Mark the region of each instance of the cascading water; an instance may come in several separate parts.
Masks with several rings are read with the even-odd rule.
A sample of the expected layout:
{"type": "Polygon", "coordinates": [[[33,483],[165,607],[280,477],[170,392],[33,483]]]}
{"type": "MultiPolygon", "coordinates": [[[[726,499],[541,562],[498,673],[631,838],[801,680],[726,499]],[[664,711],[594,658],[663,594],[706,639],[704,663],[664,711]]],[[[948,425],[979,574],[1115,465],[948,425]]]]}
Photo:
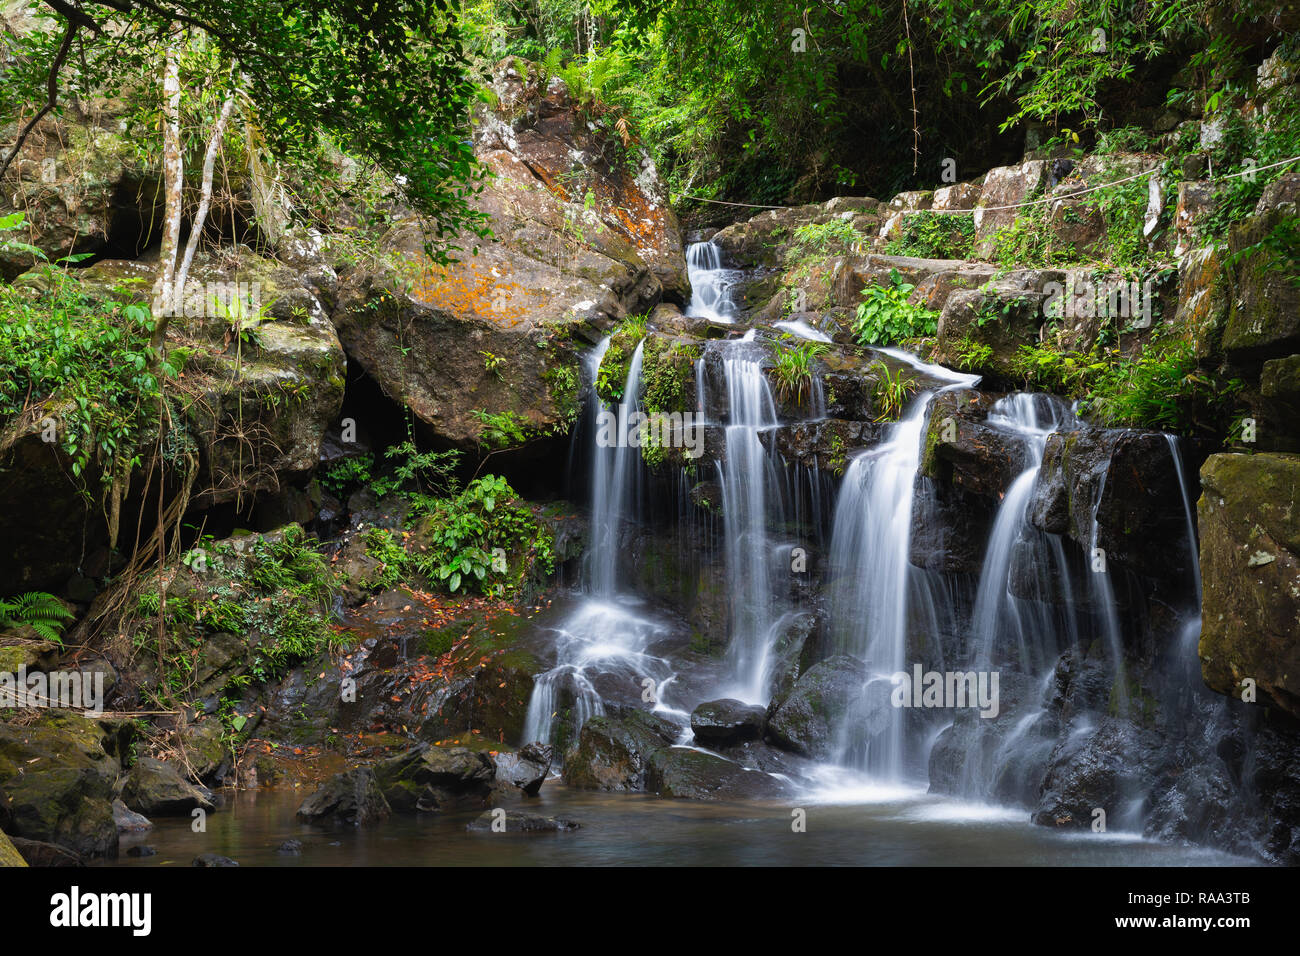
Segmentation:
{"type": "Polygon", "coordinates": [[[749,702],[766,703],[768,696],[768,665],[778,614],[774,606],[773,567],[783,553],[768,537],[769,522],[780,523],[783,510],[776,461],[760,440],[760,431],[777,426],[776,408],[769,384],[753,345],[753,332],[738,342],[728,344],[722,363],[726,381],[728,420],[725,430],[726,460],[718,466],[722,492],[728,577],[731,582],[731,633],[727,659],[737,682],[730,695],[749,702]]]}
{"type": "MultiPolygon", "coordinates": [[[[642,466],[640,449],[621,439],[624,421],[639,407],[644,346],[638,344],[630,361],[621,401],[611,419],[607,414],[601,422],[601,407],[593,386],[591,396],[597,422],[594,431],[590,546],[584,558],[584,572],[588,591],[595,596],[607,599],[615,594],[618,581],[619,562],[615,558],[620,553],[619,540],[624,524],[629,518],[629,507],[636,493],[642,466]]],[[[586,372],[593,383],[609,342],[606,338],[586,361],[586,372]]]]}
{"type": "Polygon", "coordinates": [[[619,407],[611,409],[601,403],[595,391],[596,374],[610,342],[606,339],[584,357],[584,376],[587,383],[587,419],[583,428],[592,435],[592,503],[589,546],[584,559],[583,598],[573,612],[551,631],[557,660],[555,666],[536,677],[525,723],[524,739],[558,744],[574,737],[588,718],[605,712],[604,699],[639,699],[648,679],[655,689],[656,709],[670,709],[663,701],[663,690],[675,677],[668,662],[646,650],[668,630],[660,621],[643,612],[640,601],[620,588],[620,557],[625,526],[636,519],[643,466],[639,449],[625,441],[625,423],[639,405],[643,348],[639,345],[632,356],[619,407]]]}
{"type": "Polygon", "coordinates": [[[741,274],[738,270],[723,268],[721,248],[711,242],[697,242],[688,246],[686,253],[688,276],[692,289],[692,296],[685,314],[689,316],[707,318],[715,321],[729,323],[734,321],[736,306],[732,298],[731,290],[741,274]]]}
{"type": "Polygon", "coordinates": [[[924,430],[933,393],[916,400],[906,417],[891,426],[887,439],[849,463],[836,509],[830,556],[831,566],[841,575],[832,596],[832,625],[839,649],[864,661],[870,673],[858,708],[853,708],[839,734],[838,763],[856,767],[881,780],[896,781],[902,777],[904,763],[902,713],[889,702],[893,675],[904,669],[906,654],[912,504],[924,430]]]}
{"type": "Polygon", "coordinates": [[[1005,658],[1010,647],[1023,670],[1032,674],[1056,659],[1059,624],[1048,609],[1052,580],[1068,580],[1068,571],[1057,543],[1031,526],[1027,509],[1038,477],[1048,436],[1078,421],[1064,405],[1045,395],[1018,393],[996,401],[988,416],[986,424],[1019,438],[1027,454],[1027,465],[1007,490],[996,515],[989,537],[972,616],[973,663],[985,671],[994,664],[1000,650],[1005,658]],[[1037,602],[1015,597],[1012,586],[1013,558],[1018,558],[1019,567],[1039,570],[1037,602]],[[1049,572],[1054,566],[1058,574],[1054,579],[1049,572]]]}

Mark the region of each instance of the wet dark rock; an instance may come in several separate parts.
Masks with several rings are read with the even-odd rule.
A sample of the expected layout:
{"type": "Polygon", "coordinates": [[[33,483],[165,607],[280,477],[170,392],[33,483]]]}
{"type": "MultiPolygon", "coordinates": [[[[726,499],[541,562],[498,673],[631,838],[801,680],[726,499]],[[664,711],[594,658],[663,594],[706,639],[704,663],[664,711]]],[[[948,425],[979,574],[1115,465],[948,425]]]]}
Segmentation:
{"type": "Polygon", "coordinates": [[[1107,564],[1117,560],[1139,575],[1176,582],[1190,580],[1190,552],[1186,545],[1186,522],[1181,491],[1169,442],[1163,433],[1137,430],[1084,429],[1054,434],[1048,438],[1029,513],[1031,523],[1045,532],[1069,536],[1086,550],[1093,547],[1092,528],[1095,508],[1097,531],[1095,546],[1104,550],[1107,564]]]}
{"type": "Polygon", "coordinates": [[[154,847],[145,845],[137,845],[129,848],[126,852],[127,856],[135,858],[142,858],[154,856],[158,853],[154,847]]]}
{"type": "Polygon", "coordinates": [[[831,474],[842,474],[846,466],[849,452],[878,440],[880,430],[869,423],[828,419],[798,423],[760,432],[759,438],[765,447],[775,447],[785,461],[831,474]]]}
{"type": "Polygon", "coordinates": [[[277,847],[277,853],[285,855],[300,855],[303,848],[302,842],[297,840],[286,840],[277,847]]]}
{"type": "Polygon", "coordinates": [[[773,646],[771,695],[769,701],[769,712],[773,712],[788,696],[803,673],[813,664],[817,651],[817,630],[819,623],[817,615],[812,612],[800,612],[791,616],[785,623],[773,646]]]}
{"type": "Polygon", "coordinates": [[[816,762],[782,749],[764,740],[752,740],[715,748],[720,755],[748,770],[757,770],[769,774],[781,774],[795,780],[807,780],[816,766],[816,762]]]}
{"type": "Polygon", "coordinates": [[[140,832],[152,829],[154,825],[144,816],[130,810],[122,800],[116,798],[112,804],[114,821],[119,832],[140,832]]]}
{"type": "Polygon", "coordinates": [[[84,855],[62,845],[12,836],[10,840],[14,847],[18,851],[29,866],[46,868],[53,867],[82,867],[87,865],[87,860],[84,855]]]}
{"type": "Polygon", "coordinates": [[[768,728],[769,735],[778,745],[804,756],[822,760],[830,756],[833,730],[862,694],[868,675],[867,667],[855,658],[839,655],[816,664],[800,677],[789,695],[770,717],[768,728]]]}
{"type": "Polygon", "coordinates": [[[1056,741],[1057,721],[1044,708],[1042,681],[1003,669],[999,673],[999,712],[997,717],[984,718],[976,708],[955,709],[951,725],[941,732],[930,752],[928,770],[931,792],[957,795],[976,800],[993,800],[1013,805],[1028,805],[1037,799],[1056,741]]]}
{"type": "Polygon", "coordinates": [[[574,788],[626,792],[642,792],[647,790],[648,761],[651,755],[673,744],[681,734],[677,725],[646,711],[633,711],[622,717],[596,716],[585,722],[575,743],[566,756],[564,767],[564,782],[574,788]]]}
{"type": "Polygon", "coordinates": [[[646,789],[664,797],[711,801],[779,799],[792,793],[793,787],[780,779],[758,770],[748,770],[739,764],[713,754],[685,747],[669,747],[652,752],[647,765],[646,789]]]}
{"type": "Polygon", "coordinates": [[[435,812],[486,806],[497,769],[487,753],[462,747],[446,748],[421,743],[404,752],[374,765],[374,773],[387,803],[396,812],[435,812]]]}
{"type": "Polygon", "coordinates": [[[921,465],[922,474],[973,495],[1000,500],[1016,477],[1022,473],[1028,463],[1027,449],[1022,438],[984,423],[996,396],[971,390],[942,392],[932,402],[921,465]]]}
{"type": "Polygon", "coordinates": [[[766,708],[761,705],[750,705],[734,699],[721,699],[700,704],[691,714],[691,727],[697,741],[703,746],[709,747],[762,738],[766,720],[766,708]]]}
{"type": "Polygon", "coordinates": [[[909,548],[909,562],[919,568],[944,572],[978,574],[982,568],[990,531],[996,512],[996,502],[952,484],[920,476],[916,483],[909,548]]]}
{"type": "Polygon", "coordinates": [[[199,855],[194,858],[191,865],[195,867],[224,868],[222,867],[238,867],[240,864],[234,860],[218,854],[212,853],[205,853],[199,855]]]}
{"type": "Polygon", "coordinates": [[[527,796],[537,796],[548,775],[554,752],[551,746],[538,743],[530,743],[521,748],[518,753],[499,753],[493,759],[496,770],[495,780],[501,784],[505,784],[519,789],[527,796]]]}
{"type": "Polygon", "coordinates": [[[305,800],[297,812],[297,817],[311,824],[357,827],[377,822],[390,816],[390,808],[373,770],[368,767],[360,767],[334,775],[324,782],[319,789],[305,800]]]}
{"type": "Polygon", "coordinates": [[[144,757],[137,760],[128,773],[122,792],[122,800],[129,807],[141,813],[157,816],[188,816],[195,808],[210,811],[216,809],[212,792],[186,781],[172,764],[155,758],[144,757]]]}
{"type": "Polygon", "coordinates": [[[1043,787],[1043,792],[1032,815],[1033,822],[1044,826],[1085,829],[1104,819],[1107,830],[1133,829],[1143,818],[1154,763],[1161,751],[1154,735],[1128,721],[1104,718],[1095,731],[1069,734],[1057,743],[1043,787]]]}
{"type": "Polygon", "coordinates": [[[497,808],[486,811],[466,826],[467,831],[476,832],[519,833],[566,832],[581,829],[581,823],[565,818],[545,816],[512,809],[497,808]]]}

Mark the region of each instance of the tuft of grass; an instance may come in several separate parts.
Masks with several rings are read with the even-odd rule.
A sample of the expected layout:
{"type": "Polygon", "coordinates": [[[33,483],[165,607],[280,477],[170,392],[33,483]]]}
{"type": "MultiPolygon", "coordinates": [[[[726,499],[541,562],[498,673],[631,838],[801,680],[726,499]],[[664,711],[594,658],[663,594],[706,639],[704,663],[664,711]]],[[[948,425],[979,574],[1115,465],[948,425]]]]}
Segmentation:
{"type": "Polygon", "coordinates": [[[778,396],[784,400],[792,399],[799,404],[803,404],[807,393],[811,391],[816,358],[828,349],[825,343],[813,341],[803,341],[791,346],[777,345],[775,349],[774,364],[769,373],[778,396]]]}

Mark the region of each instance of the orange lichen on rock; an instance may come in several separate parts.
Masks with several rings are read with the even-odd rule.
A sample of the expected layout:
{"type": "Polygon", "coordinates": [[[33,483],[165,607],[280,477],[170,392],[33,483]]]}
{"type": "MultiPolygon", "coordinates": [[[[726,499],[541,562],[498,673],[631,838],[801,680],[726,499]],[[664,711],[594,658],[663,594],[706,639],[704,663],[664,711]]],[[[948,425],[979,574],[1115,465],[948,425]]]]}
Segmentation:
{"type": "Polygon", "coordinates": [[[509,266],[498,267],[504,274],[498,275],[474,262],[455,263],[449,266],[439,266],[426,262],[425,267],[416,274],[410,292],[411,297],[420,303],[456,314],[471,313],[483,319],[507,326],[513,326],[526,319],[532,311],[533,292],[509,280],[509,266]]]}

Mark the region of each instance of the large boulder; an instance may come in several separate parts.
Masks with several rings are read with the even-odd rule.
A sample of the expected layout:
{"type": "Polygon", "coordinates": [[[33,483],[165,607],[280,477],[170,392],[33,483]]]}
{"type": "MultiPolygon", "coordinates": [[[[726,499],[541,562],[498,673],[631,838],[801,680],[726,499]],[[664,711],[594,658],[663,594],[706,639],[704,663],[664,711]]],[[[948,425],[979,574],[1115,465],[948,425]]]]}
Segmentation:
{"type": "Polygon", "coordinates": [[[699,704],[691,714],[691,727],[697,741],[704,746],[723,745],[762,738],[766,719],[766,708],[761,705],[751,705],[735,699],[720,699],[699,704]]]}
{"type": "Polygon", "coordinates": [[[1186,531],[1187,519],[1172,446],[1167,435],[1154,431],[1086,429],[1055,433],[1048,437],[1029,512],[1030,523],[1045,532],[1068,536],[1085,549],[1102,548],[1107,562],[1119,561],[1133,571],[1149,578],[1179,582],[1191,580],[1191,554],[1186,531]]]}
{"type": "Polygon", "coordinates": [[[854,658],[844,655],[838,655],[814,665],[801,676],[788,696],[774,712],[769,720],[768,733],[778,745],[801,755],[823,760],[832,754],[832,733],[861,697],[869,675],[866,665],[854,658]]]}
{"type": "Polygon", "coordinates": [[[649,758],[655,753],[673,745],[681,733],[675,724],[646,711],[633,711],[624,717],[598,716],[591,718],[584,723],[577,740],[566,757],[563,774],[565,783],[576,788],[623,792],[642,792],[647,790],[649,758]]]}
{"type": "Polygon", "coordinates": [[[1010,207],[1030,199],[1039,194],[1047,183],[1049,162],[1040,160],[1030,160],[1016,166],[993,168],[985,175],[978,204],[975,208],[976,254],[983,259],[993,254],[997,231],[1015,222],[1018,210],[1010,207]]]}
{"type": "Polygon", "coordinates": [[[334,775],[302,803],[297,814],[303,821],[314,824],[358,827],[380,821],[389,816],[390,809],[373,771],[367,767],[360,767],[334,775]]]}
{"type": "Polygon", "coordinates": [[[210,811],[215,808],[212,794],[184,779],[173,764],[152,757],[143,757],[136,761],[128,773],[122,789],[122,801],[131,809],[139,813],[156,816],[187,816],[195,809],[210,811]]]}
{"type": "Polygon", "coordinates": [[[1014,287],[1004,284],[954,292],[947,297],[938,321],[938,341],[935,357],[941,363],[974,371],[1003,380],[1015,380],[1020,377],[1017,360],[1020,347],[1039,343],[1041,326],[1046,322],[1045,307],[1050,295],[1040,289],[1054,274],[1038,273],[1042,280],[1025,282],[1025,287],[1014,287]]]}
{"type": "Polygon", "coordinates": [[[530,743],[521,748],[517,753],[499,753],[493,757],[496,782],[518,789],[526,796],[537,796],[548,775],[553,757],[553,746],[537,743],[530,743]]]}
{"type": "Polygon", "coordinates": [[[988,413],[995,397],[981,392],[964,389],[944,392],[933,399],[920,468],[923,475],[978,496],[1000,500],[1016,477],[1023,472],[1029,461],[1023,438],[987,424],[988,413]]]}
{"type": "Polygon", "coordinates": [[[1292,715],[1300,717],[1300,517],[1294,504],[1300,500],[1300,455],[1262,453],[1211,455],[1200,472],[1205,493],[1198,504],[1203,592],[1203,621],[1199,649],[1205,683],[1218,692],[1241,698],[1245,690],[1243,681],[1253,680],[1259,695],[1292,715]]]}
{"type": "Polygon", "coordinates": [[[117,852],[118,834],[112,810],[113,788],[120,769],[116,736],[104,723],[70,713],[54,712],[42,714],[35,722],[21,726],[0,722],[0,790],[7,796],[9,824],[6,830],[11,836],[58,844],[83,855],[113,855],[117,852]]]}
{"type": "MultiPolygon", "coordinates": [[[[83,113],[75,101],[66,105],[61,118],[47,117],[36,126],[0,184],[0,218],[17,210],[27,213],[21,240],[39,249],[52,262],[70,255],[124,247],[133,254],[142,252],[151,237],[161,230],[163,201],[160,170],[147,162],[132,135],[119,126],[116,117],[100,109],[83,113]]],[[[11,279],[38,263],[29,251],[0,250],[0,280],[11,279]]],[[[17,136],[18,122],[0,126],[0,140],[10,144],[17,136]]]]}
{"type": "Polygon", "coordinates": [[[486,806],[496,771],[493,761],[487,753],[462,747],[444,748],[421,743],[401,753],[375,764],[374,771],[378,785],[389,805],[397,812],[440,812],[486,806]]]}
{"type": "Polygon", "coordinates": [[[343,277],[332,317],[348,354],[394,399],[404,404],[442,440],[461,446],[473,445],[485,428],[479,413],[515,416],[532,429],[547,430],[568,424],[577,412],[578,374],[573,339],[594,341],[593,325],[604,327],[630,313],[648,313],[664,298],[684,304],[689,294],[679,229],[650,158],[625,147],[617,133],[589,121],[558,79],[541,88],[540,67],[504,62],[493,79],[494,106],[482,114],[475,132],[475,153],[494,176],[473,202],[488,218],[494,237],[458,262],[442,267],[424,257],[422,232],[415,219],[399,221],[382,243],[387,265],[354,269],[343,277]]]}

